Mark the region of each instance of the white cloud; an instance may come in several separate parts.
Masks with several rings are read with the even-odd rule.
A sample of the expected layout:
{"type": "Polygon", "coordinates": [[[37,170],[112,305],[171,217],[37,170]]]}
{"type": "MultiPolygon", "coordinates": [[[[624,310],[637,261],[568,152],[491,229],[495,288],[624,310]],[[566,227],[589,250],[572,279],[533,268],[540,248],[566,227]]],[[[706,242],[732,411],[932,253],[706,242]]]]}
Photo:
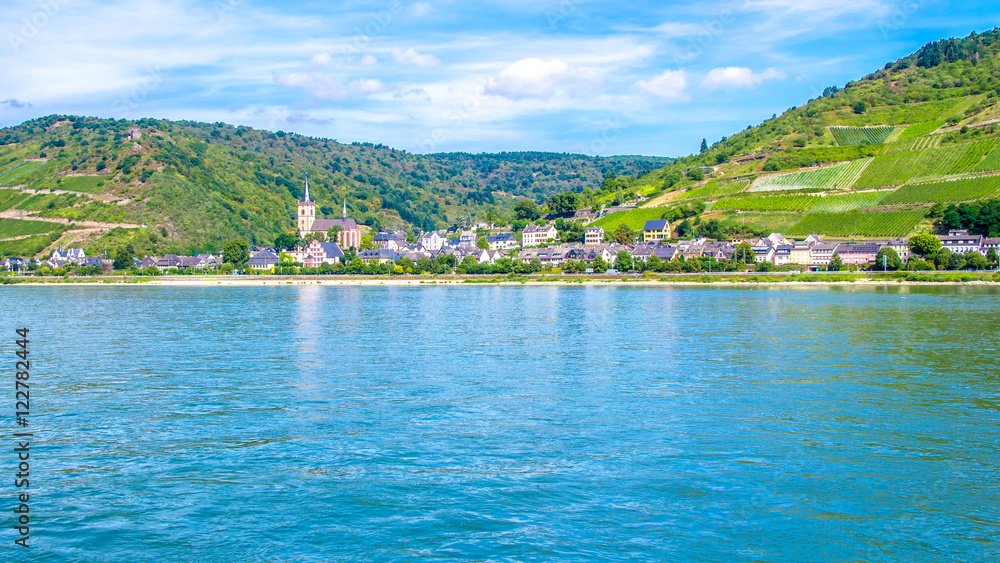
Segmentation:
{"type": "Polygon", "coordinates": [[[432,5],[427,2],[419,2],[414,4],[411,8],[411,13],[413,16],[420,17],[428,15],[432,10],[432,5]]]}
{"type": "Polygon", "coordinates": [[[687,77],[684,70],[672,71],[668,70],[648,81],[644,80],[637,81],[635,85],[638,89],[646,93],[654,96],[664,101],[670,101],[687,100],[691,98],[686,91],[687,87],[687,77]]]}
{"type": "Polygon", "coordinates": [[[696,35],[705,31],[706,29],[704,25],[693,23],[669,22],[664,22],[652,28],[626,28],[626,30],[633,31],[642,31],[655,33],[671,37],[687,37],[696,35]]]}
{"type": "Polygon", "coordinates": [[[568,74],[569,68],[567,64],[558,59],[547,62],[537,58],[527,58],[516,62],[506,68],[498,75],[488,81],[486,88],[488,92],[514,100],[519,100],[527,98],[550,98],[555,95],[557,87],[568,74]]]}
{"type": "Polygon", "coordinates": [[[377,64],[377,58],[370,54],[366,54],[360,58],[360,64],[368,66],[377,64]]]}
{"type": "Polygon", "coordinates": [[[328,53],[323,53],[313,54],[312,60],[313,64],[320,66],[326,66],[332,63],[332,56],[328,53]]]}
{"type": "Polygon", "coordinates": [[[393,60],[397,63],[412,65],[422,68],[431,67],[440,63],[434,55],[428,54],[420,54],[412,48],[403,51],[397,48],[393,48],[392,53],[393,60]]]}
{"type": "Polygon", "coordinates": [[[702,88],[710,91],[722,89],[734,90],[739,89],[752,89],[767,80],[786,78],[785,72],[772,68],[760,73],[755,73],[746,67],[720,67],[712,70],[706,75],[701,84],[702,88]]]}
{"type": "Polygon", "coordinates": [[[375,79],[358,79],[345,84],[335,77],[317,72],[297,72],[286,75],[274,75],[274,81],[278,84],[292,88],[297,88],[305,90],[314,98],[331,101],[342,101],[354,97],[361,97],[385,91],[386,87],[379,81],[375,79]]]}
{"type": "Polygon", "coordinates": [[[0,101],[0,105],[5,105],[11,108],[18,109],[28,108],[32,107],[32,104],[12,98],[6,100],[0,101]]]}

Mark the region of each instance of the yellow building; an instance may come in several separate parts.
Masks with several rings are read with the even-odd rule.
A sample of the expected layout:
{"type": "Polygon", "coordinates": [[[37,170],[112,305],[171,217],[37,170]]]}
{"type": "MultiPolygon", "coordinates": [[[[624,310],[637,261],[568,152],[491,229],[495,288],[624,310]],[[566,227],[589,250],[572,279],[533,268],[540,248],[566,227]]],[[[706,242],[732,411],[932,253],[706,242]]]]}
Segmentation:
{"type": "Polygon", "coordinates": [[[811,247],[808,243],[800,242],[793,245],[789,255],[789,263],[793,264],[810,265],[812,262],[812,256],[811,247]]]}
{"type": "Polygon", "coordinates": [[[645,242],[658,241],[670,238],[671,234],[668,221],[660,219],[662,220],[652,220],[646,221],[643,231],[643,241],[645,242]]]}

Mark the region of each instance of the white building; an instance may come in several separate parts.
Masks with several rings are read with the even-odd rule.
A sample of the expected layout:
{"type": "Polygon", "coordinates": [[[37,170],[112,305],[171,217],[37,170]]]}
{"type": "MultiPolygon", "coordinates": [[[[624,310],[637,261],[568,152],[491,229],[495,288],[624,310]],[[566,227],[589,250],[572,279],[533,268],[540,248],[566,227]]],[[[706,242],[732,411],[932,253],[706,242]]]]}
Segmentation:
{"type": "Polygon", "coordinates": [[[584,240],[586,245],[597,245],[603,243],[605,234],[602,227],[589,227],[585,229],[585,238],[584,240]]]}
{"type": "Polygon", "coordinates": [[[522,233],[522,247],[535,246],[544,244],[550,239],[554,241],[558,235],[557,229],[552,224],[541,226],[531,224],[527,226],[522,233]]]}

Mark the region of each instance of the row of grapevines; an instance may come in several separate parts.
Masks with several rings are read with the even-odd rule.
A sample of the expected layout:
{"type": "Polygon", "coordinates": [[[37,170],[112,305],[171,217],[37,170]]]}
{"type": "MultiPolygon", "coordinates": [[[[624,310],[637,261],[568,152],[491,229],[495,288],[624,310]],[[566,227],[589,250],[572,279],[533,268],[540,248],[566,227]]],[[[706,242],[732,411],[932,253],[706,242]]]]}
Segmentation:
{"type": "Polygon", "coordinates": [[[722,181],[711,181],[702,186],[693,189],[680,195],[677,199],[684,198],[708,198],[728,196],[743,192],[750,186],[751,180],[724,180],[722,181]]]}
{"type": "Polygon", "coordinates": [[[714,209],[727,209],[749,211],[792,211],[805,212],[815,204],[819,196],[799,195],[777,195],[771,196],[733,198],[721,199],[714,204],[714,209]]]}
{"type": "Polygon", "coordinates": [[[1,173],[0,174],[0,180],[7,176],[14,173],[21,168],[29,164],[32,161],[23,161],[23,162],[1,173]]]}
{"type": "Polygon", "coordinates": [[[914,203],[974,200],[993,196],[1000,192],[1000,176],[987,176],[989,177],[968,178],[938,182],[906,185],[893,192],[881,202],[885,204],[900,203],[914,203]]]}
{"type": "Polygon", "coordinates": [[[15,189],[0,189],[0,211],[4,211],[17,205],[22,201],[27,198],[29,194],[15,189]]]}
{"type": "Polygon", "coordinates": [[[748,192],[757,192],[822,188],[832,188],[852,185],[872,159],[868,158],[793,173],[772,175],[757,179],[750,188],[748,192]]]}
{"type": "Polygon", "coordinates": [[[878,144],[883,142],[894,132],[895,126],[854,127],[831,126],[830,130],[839,145],[844,146],[851,146],[865,144],[863,143],[878,144]]]}
{"type": "Polygon", "coordinates": [[[641,230],[647,220],[655,220],[660,219],[667,209],[664,207],[653,207],[649,208],[640,208],[615,212],[607,215],[592,223],[590,226],[603,227],[606,233],[612,232],[621,224],[625,224],[634,230],[641,230]]]}
{"type": "Polygon", "coordinates": [[[807,235],[813,233],[832,236],[904,236],[915,230],[926,214],[924,209],[909,210],[877,211],[852,211],[841,213],[814,213],[808,215],[787,231],[789,235],[807,235]]]}
{"type": "Polygon", "coordinates": [[[992,151],[988,153],[984,159],[973,169],[977,171],[983,171],[1000,170],[1000,147],[995,147],[992,151]]]}
{"type": "Polygon", "coordinates": [[[856,192],[851,193],[828,195],[819,197],[815,204],[810,208],[810,212],[815,213],[833,213],[842,212],[873,207],[879,204],[888,194],[892,193],[891,190],[878,191],[856,192]]]}
{"type": "Polygon", "coordinates": [[[929,134],[937,129],[946,122],[943,120],[936,120],[913,124],[907,127],[900,136],[900,140],[904,140],[911,139],[929,134]]]}
{"type": "Polygon", "coordinates": [[[949,172],[951,174],[957,174],[970,171],[979,165],[985,155],[993,151],[997,143],[995,139],[985,139],[966,144],[967,148],[965,152],[955,165],[949,172]]]}
{"type": "Polygon", "coordinates": [[[0,181],[0,185],[12,186],[16,184],[12,183],[17,179],[33,171],[37,168],[46,164],[46,160],[41,162],[31,162],[27,163],[32,165],[21,171],[16,173],[7,175],[0,181]]]}
{"type": "Polygon", "coordinates": [[[873,162],[867,167],[854,186],[859,188],[901,185],[911,180],[923,178],[938,178],[970,171],[995,144],[995,140],[984,140],[958,144],[894,154],[886,154],[875,157],[873,162]]]}

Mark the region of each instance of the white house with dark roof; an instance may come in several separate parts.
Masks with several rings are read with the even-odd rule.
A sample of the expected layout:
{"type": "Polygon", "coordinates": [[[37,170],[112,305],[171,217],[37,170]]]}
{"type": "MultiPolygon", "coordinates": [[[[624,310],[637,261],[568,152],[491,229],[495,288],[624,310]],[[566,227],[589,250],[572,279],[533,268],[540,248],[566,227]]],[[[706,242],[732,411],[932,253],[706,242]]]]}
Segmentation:
{"type": "Polygon", "coordinates": [[[431,231],[418,238],[417,243],[426,250],[432,252],[440,250],[444,246],[448,239],[438,231],[431,231]]]}
{"type": "Polygon", "coordinates": [[[278,255],[271,249],[266,248],[259,251],[249,258],[247,262],[248,267],[257,271],[268,271],[276,264],[280,262],[278,255]]]}
{"type": "Polygon", "coordinates": [[[1000,238],[984,238],[981,251],[984,255],[988,253],[991,248],[999,254],[1000,254],[1000,238]]]}
{"type": "Polygon", "coordinates": [[[603,243],[605,234],[604,229],[601,227],[590,226],[585,229],[584,234],[584,245],[598,245],[603,243]]]}
{"type": "Polygon", "coordinates": [[[544,244],[549,240],[555,240],[558,236],[558,232],[554,225],[549,224],[540,226],[538,225],[530,224],[522,231],[522,246],[529,247],[544,244]]]}
{"type": "Polygon", "coordinates": [[[513,233],[504,232],[494,236],[487,236],[486,239],[490,249],[493,250],[511,250],[517,247],[518,245],[516,238],[513,233]]]}
{"type": "Polygon", "coordinates": [[[982,250],[984,236],[980,235],[970,235],[967,230],[950,230],[948,235],[939,237],[943,247],[955,253],[964,254],[969,252],[982,250]]]}

